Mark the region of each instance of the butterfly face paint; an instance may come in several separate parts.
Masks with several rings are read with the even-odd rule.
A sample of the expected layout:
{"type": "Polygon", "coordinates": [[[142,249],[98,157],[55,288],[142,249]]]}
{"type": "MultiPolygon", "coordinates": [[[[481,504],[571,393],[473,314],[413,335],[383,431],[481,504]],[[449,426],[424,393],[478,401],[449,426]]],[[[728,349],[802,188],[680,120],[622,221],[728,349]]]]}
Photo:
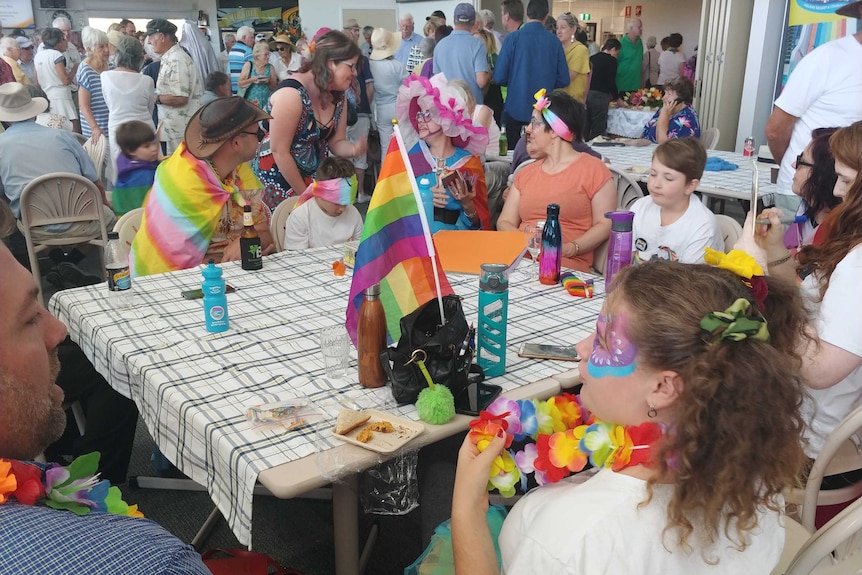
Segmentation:
{"type": "Polygon", "coordinates": [[[599,378],[608,376],[615,377],[624,377],[633,373],[636,367],[635,359],[638,351],[635,345],[628,340],[626,315],[622,313],[617,315],[609,315],[599,314],[596,326],[597,330],[587,368],[589,373],[592,377],[599,378]]]}

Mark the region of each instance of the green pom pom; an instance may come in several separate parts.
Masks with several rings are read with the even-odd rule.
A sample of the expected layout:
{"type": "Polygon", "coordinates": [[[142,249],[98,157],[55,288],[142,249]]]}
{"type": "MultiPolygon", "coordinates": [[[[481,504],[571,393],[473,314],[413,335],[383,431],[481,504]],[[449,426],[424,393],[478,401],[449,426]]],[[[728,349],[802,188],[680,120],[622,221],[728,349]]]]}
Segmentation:
{"type": "Polygon", "coordinates": [[[430,424],[439,425],[449,422],[455,415],[454,397],[449,389],[445,385],[438,384],[431,388],[426,388],[421,391],[415,405],[416,405],[420,419],[430,424]]]}

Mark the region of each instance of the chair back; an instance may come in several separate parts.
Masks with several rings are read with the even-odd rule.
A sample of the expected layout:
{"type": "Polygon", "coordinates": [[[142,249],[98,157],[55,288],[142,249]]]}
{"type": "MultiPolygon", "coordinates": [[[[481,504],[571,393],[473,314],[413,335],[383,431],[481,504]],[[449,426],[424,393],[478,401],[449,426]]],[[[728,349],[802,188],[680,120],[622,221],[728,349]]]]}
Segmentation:
{"type": "Polygon", "coordinates": [[[719,140],[720,136],[720,131],[717,127],[712,127],[705,130],[701,133],[700,141],[706,150],[713,150],[717,144],[719,140]]]}
{"type": "Polygon", "coordinates": [[[97,143],[93,143],[92,138],[88,139],[83,145],[84,150],[86,151],[93,162],[99,179],[104,181],[104,176],[107,152],[107,138],[103,136],[98,139],[97,143]]]}
{"type": "Polygon", "coordinates": [[[141,225],[144,212],[144,207],[132,209],[120,217],[114,226],[113,231],[118,233],[120,241],[125,245],[128,251],[131,247],[132,242],[141,225]]]}
{"type": "Polygon", "coordinates": [[[725,252],[729,252],[733,247],[739,238],[742,236],[743,230],[740,224],[731,217],[724,214],[717,214],[715,215],[724,243],[725,252]]]}
{"type": "Polygon", "coordinates": [[[287,220],[298,200],[298,196],[285,199],[277,206],[272,215],[270,227],[276,251],[279,252],[284,249],[284,240],[287,220]]]}
{"type": "Polygon", "coordinates": [[[605,164],[614,176],[617,189],[617,209],[622,210],[628,210],[633,203],[644,196],[644,193],[638,182],[627,172],[611,164],[605,164]]]}
{"type": "Polygon", "coordinates": [[[786,575],[846,575],[857,574],[862,568],[862,500],[857,500],[838,514],[811,537],[807,541],[797,553],[786,572],[786,575]]]}

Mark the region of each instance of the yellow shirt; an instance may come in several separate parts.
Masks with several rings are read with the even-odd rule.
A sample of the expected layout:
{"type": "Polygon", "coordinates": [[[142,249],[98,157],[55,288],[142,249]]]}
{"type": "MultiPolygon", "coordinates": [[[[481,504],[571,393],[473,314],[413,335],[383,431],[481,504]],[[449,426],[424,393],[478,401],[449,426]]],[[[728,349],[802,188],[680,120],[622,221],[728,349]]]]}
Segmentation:
{"type": "Polygon", "coordinates": [[[17,61],[11,57],[7,56],[1,57],[8,63],[12,70],[16,82],[20,83],[26,86],[30,84],[29,78],[27,76],[21,68],[17,61]]]}
{"type": "Polygon", "coordinates": [[[577,41],[573,41],[565,51],[565,55],[567,63],[567,68],[571,71],[577,72],[577,76],[563,90],[580,102],[584,103],[586,94],[588,75],[590,71],[589,51],[585,45],[577,41]]]}

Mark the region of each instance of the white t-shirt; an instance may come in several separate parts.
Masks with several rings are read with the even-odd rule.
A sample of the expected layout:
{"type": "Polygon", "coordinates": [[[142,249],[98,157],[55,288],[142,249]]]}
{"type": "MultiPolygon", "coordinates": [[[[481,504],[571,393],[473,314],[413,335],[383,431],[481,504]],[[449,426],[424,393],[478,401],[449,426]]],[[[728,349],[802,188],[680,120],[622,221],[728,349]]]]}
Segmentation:
{"type": "Polygon", "coordinates": [[[815,128],[832,127],[845,127],[862,118],[862,44],[851,35],[826,43],[812,51],[799,62],[791,74],[785,87],[775,104],[785,112],[800,119],[794,125],[789,146],[782,159],[777,183],[779,193],[792,195],[791,184],[794,172],[791,165],[811,140],[811,133],[815,128]]]}
{"type": "Polygon", "coordinates": [[[284,243],[284,248],[288,250],[299,250],[334,245],[361,238],[363,226],[363,220],[355,206],[351,205],[338,217],[333,217],[326,214],[312,198],[293,210],[287,220],[284,243]]]}
{"type": "Polygon", "coordinates": [[[686,211],[678,220],[667,226],[661,226],[661,208],[655,204],[651,196],[646,196],[636,201],[629,209],[635,214],[633,222],[633,248],[636,258],[643,262],[655,258],[686,263],[703,263],[704,248],[708,247],[720,251],[724,251],[724,241],[714,214],[702,204],[698,197],[692,194],[689,198],[689,205],[686,211]]]}
{"type": "MultiPolygon", "coordinates": [[[[819,284],[812,274],[802,282],[802,293],[812,313],[814,325],[821,340],[862,358],[862,298],[859,293],[862,282],[862,244],[850,251],[837,265],[830,279],[829,286],[821,302],[819,299],[819,284]]],[[[862,403],[862,366],[859,366],[839,383],[826,389],[818,390],[809,389],[802,411],[809,427],[805,433],[809,443],[806,452],[811,458],[816,457],[828,436],[841,421],[862,403]]]]}
{"type": "Polygon", "coordinates": [[[658,85],[663,85],[676,77],[680,76],[680,65],[686,61],[685,55],[681,51],[673,52],[671,50],[661,51],[658,60],[659,70],[658,85]]]}
{"type": "Polygon", "coordinates": [[[547,574],[560,575],[624,575],[759,574],[768,575],[778,562],[784,545],[785,533],[783,520],[778,513],[762,510],[757,514],[758,527],[748,534],[748,545],[744,552],[738,552],[724,536],[715,545],[709,557],[719,560],[715,565],[706,564],[697,548],[690,555],[676,546],[673,532],[663,539],[662,534],[667,522],[666,506],[670,496],[669,486],[655,486],[653,500],[643,508],[637,506],[646,499],[646,481],[604,469],[580,486],[566,481],[534,489],[516,504],[504,522],[498,541],[502,557],[503,573],[507,575],[547,574]]]}

